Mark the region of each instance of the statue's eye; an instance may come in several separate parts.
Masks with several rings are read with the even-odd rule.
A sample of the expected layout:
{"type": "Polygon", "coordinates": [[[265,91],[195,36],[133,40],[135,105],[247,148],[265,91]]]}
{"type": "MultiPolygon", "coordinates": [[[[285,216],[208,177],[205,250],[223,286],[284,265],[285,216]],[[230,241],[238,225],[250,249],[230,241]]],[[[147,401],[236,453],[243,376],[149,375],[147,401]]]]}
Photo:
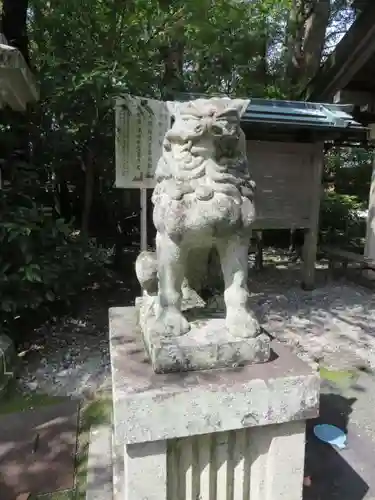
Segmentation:
{"type": "Polygon", "coordinates": [[[228,134],[234,136],[240,135],[239,134],[239,128],[235,125],[228,125],[228,127],[226,129],[228,134]]]}
{"type": "Polygon", "coordinates": [[[217,125],[212,125],[211,129],[213,134],[218,135],[222,135],[223,131],[222,127],[221,127],[217,125]]]}

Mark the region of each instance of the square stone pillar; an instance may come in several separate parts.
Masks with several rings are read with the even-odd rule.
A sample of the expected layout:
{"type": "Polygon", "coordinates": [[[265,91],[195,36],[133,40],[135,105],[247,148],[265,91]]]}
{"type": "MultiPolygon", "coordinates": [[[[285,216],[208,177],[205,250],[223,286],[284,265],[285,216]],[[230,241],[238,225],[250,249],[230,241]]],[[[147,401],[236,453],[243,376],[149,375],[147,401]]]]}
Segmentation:
{"type": "MultiPolygon", "coordinates": [[[[373,164],[368,207],[367,227],[365,245],[364,256],[372,260],[375,260],[375,154],[373,157],[373,164]]],[[[374,279],[375,277],[375,272],[369,270],[365,270],[364,274],[367,278],[374,279]]],[[[373,131],[372,133],[375,140],[375,126],[373,126],[373,131]]]]}
{"type": "Polygon", "coordinates": [[[302,500],[305,438],[305,420],[318,415],[320,381],[318,373],[294,355],[289,349],[274,341],[272,345],[274,356],[271,362],[229,370],[210,370],[198,372],[155,374],[145,356],[140,333],[137,328],[135,308],[115,308],[110,310],[110,342],[112,370],[114,413],[114,436],[117,467],[114,471],[115,500],[235,500],[253,499],[262,500],[302,500]]]}

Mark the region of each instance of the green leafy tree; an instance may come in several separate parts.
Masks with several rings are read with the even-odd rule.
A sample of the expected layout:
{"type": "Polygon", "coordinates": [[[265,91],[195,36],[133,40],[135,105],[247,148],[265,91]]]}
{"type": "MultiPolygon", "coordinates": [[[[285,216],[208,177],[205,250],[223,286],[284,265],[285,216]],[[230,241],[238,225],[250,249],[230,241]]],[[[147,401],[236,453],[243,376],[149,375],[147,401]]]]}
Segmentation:
{"type": "MultiPolygon", "coordinates": [[[[345,0],[279,0],[215,0],[168,1],[161,0],[67,0],[63,2],[39,0],[3,0],[2,29],[11,43],[19,48],[34,69],[40,85],[41,101],[25,115],[18,117],[6,111],[2,111],[1,149],[7,186],[0,194],[0,239],[3,251],[0,260],[0,292],[6,299],[2,307],[7,319],[56,300],[65,300],[85,287],[99,274],[108,257],[91,239],[116,247],[116,262],[121,263],[121,246],[131,244],[137,235],[139,201],[138,192],[125,193],[114,188],[114,97],[123,92],[161,99],[175,98],[180,93],[290,98],[296,95],[299,87],[316,72],[322,59],[351,21],[354,12],[345,0]]],[[[354,195],[361,187],[350,185],[337,167],[330,169],[337,189],[342,194],[354,195]]]]}

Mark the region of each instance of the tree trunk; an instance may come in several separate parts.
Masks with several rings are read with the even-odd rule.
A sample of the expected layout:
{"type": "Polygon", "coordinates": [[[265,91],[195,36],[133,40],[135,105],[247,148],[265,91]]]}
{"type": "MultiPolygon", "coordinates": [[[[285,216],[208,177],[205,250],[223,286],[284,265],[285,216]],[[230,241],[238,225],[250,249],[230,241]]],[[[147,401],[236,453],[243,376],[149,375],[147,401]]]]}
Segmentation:
{"type": "Polygon", "coordinates": [[[267,62],[268,42],[267,29],[265,25],[264,31],[261,36],[259,40],[259,59],[256,65],[255,74],[255,82],[261,89],[265,89],[267,85],[268,81],[268,67],[267,62]]]}
{"type": "Polygon", "coordinates": [[[327,0],[292,0],[292,6],[290,12],[287,29],[286,50],[286,79],[292,90],[291,98],[299,91],[296,87],[303,87],[310,79],[314,77],[319,68],[325,41],[325,37],[330,15],[330,2],[327,0]]]}
{"type": "Polygon", "coordinates": [[[3,0],[3,4],[1,24],[1,30],[10,45],[17,48],[22,54],[28,65],[30,65],[29,48],[26,22],[27,18],[28,0],[3,0]]]}
{"type": "Polygon", "coordinates": [[[57,186],[56,194],[58,198],[60,213],[59,215],[66,220],[71,220],[73,216],[71,202],[69,189],[67,180],[61,175],[57,176],[59,178],[57,186]]]}
{"type": "Polygon", "coordinates": [[[182,41],[175,40],[167,47],[162,47],[160,52],[164,65],[164,74],[161,82],[163,99],[168,100],[173,100],[176,92],[183,92],[185,88],[183,80],[183,66],[184,44],[182,41]]]}
{"type": "Polygon", "coordinates": [[[88,238],[89,232],[90,221],[90,217],[93,199],[94,189],[94,160],[92,151],[89,148],[83,162],[83,166],[85,173],[85,181],[84,196],[82,216],[81,227],[82,234],[84,238],[88,238]]]}
{"type": "Polygon", "coordinates": [[[314,5],[312,6],[305,23],[303,49],[303,75],[306,80],[313,78],[319,69],[325,41],[325,37],[330,15],[330,2],[326,0],[315,0],[314,5]]]}
{"type": "Polygon", "coordinates": [[[298,81],[299,70],[301,65],[302,55],[301,47],[302,49],[303,26],[304,22],[303,13],[303,0],[292,0],[292,3],[287,26],[286,47],[286,73],[287,81],[293,85],[298,81]]]}
{"type": "MultiPolygon", "coordinates": [[[[161,92],[163,100],[174,100],[176,92],[184,92],[185,88],[183,77],[183,69],[185,42],[185,37],[184,24],[179,17],[171,28],[169,36],[169,44],[165,45],[160,48],[160,56],[164,66],[164,72],[161,84],[161,92]]],[[[160,7],[164,12],[168,11],[171,2],[168,0],[159,0],[160,7]]]]}

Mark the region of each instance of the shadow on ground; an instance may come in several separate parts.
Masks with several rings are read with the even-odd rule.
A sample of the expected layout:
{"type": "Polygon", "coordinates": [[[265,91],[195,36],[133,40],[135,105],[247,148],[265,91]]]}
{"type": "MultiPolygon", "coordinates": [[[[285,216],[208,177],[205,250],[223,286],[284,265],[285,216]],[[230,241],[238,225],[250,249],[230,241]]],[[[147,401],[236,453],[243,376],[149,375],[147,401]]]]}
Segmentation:
{"type": "MultiPolygon", "coordinates": [[[[348,462],[342,454],[331,446],[319,441],[313,434],[313,426],[320,423],[336,425],[347,433],[349,418],[355,398],[348,398],[335,394],[322,394],[321,399],[320,417],[308,422],[305,464],[305,476],[311,476],[311,486],[305,488],[303,500],[364,500],[370,489],[369,485],[348,462]]],[[[352,456],[356,456],[361,443],[357,440],[352,441],[349,437],[349,445],[352,456]]]]}
{"type": "Polygon", "coordinates": [[[71,400],[57,405],[50,405],[37,409],[19,413],[12,413],[2,416],[0,423],[0,500],[12,500],[24,492],[40,493],[71,488],[74,486],[74,459],[77,443],[77,432],[79,409],[79,402],[71,400]]]}
{"type": "Polygon", "coordinates": [[[300,286],[301,274],[300,265],[286,262],[266,265],[262,272],[250,273],[249,288],[251,292],[251,305],[256,312],[263,327],[281,341],[286,342],[299,353],[305,354],[304,359],[324,361],[325,366],[332,366],[340,370],[352,367],[375,366],[375,296],[369,289],[354,283],[343,277],[338,280],[332,278],[325,268],[317,268],[316,273],[316,288],[312,291],[303,291],[300,286]]]}

